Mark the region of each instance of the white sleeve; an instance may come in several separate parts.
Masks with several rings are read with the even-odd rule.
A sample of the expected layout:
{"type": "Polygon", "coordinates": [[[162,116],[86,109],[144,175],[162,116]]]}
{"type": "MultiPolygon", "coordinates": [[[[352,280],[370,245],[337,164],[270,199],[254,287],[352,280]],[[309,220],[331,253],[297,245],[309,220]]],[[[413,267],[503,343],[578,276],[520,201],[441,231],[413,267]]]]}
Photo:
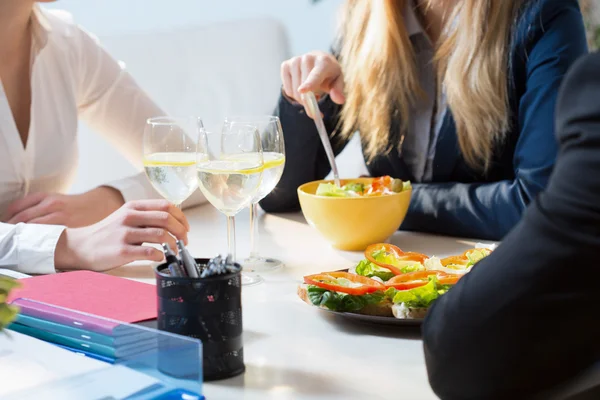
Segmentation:
{"type": "Polygon", "coordinates": [[[16,225],[4,223],[0,223],[0,267],[13,269],[28,274],[46,274],[55,273],[54,256],[57,243],[65,227],[56,225],[48,225],[28,224],[20,223],[16,225]]]}
{"type": "Polygon", "coordinates": [[[74,35],[75,45],[78,54],[74,67],[76,83],[75,89],[78,109],[80,117],[88,123],[93,130],[105,138],[117,149],[135,166],[141,171],[142,167],[143,145],[143,136],[146,120],[152,117],[166,115],[136,83],[129,73],[125,70],[125,66],[114,59],[100,46],[96,39],[82,29],[78,27],[74,35]]]}
{"type": "MultiPolygon", "coordinates": [[[[118,62],[107,53],[93,37],[82,29],[78,28],[78,41],[77,48],[80,54],[77,58],[77,99],[80,116],[97,132],[105,138],[139,170],[143,169],[143,132],[148,118],[166,115],[138,85],[126,70],[124,64],[118,62]]],[[[136,175],[105,184],[120,191],[126,201],[154,198],[161,198],[149,182],[144,173],[136,175]]],[[[200,193],[195,193],[184,204],[185,208],[207,202],[200,193]]]]}

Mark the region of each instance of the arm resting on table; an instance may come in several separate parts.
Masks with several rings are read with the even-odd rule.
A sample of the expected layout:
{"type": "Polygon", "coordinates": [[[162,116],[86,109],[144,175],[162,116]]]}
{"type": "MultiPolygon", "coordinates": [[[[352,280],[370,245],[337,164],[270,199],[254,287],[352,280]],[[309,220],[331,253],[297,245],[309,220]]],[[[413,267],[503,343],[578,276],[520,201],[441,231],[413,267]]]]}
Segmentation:
{"type": "Polygon", "coordinates": [[[65,228],[65,226],[28,224],[21,223],[16,225],[4,223],[0,223],[0,268],[6,268],[13,269],[28,274],[47,274],[56,272],[54,265],[55,250],[59,239],[65,228]]]}
{"type": "Polygon", "coordinates": [[[494,252],[480,263],[432,307],[424,325],[424,346],[430,382],[435,392],[444,399],[492,399],[525,398],[565,382],[600,360],[600,321],[597,317],[600,304],[598,293],[600,233],[600,107],[598,100],[600,89],[600,55],[596,54],[578,63],[565,80],[558,105],[557,126],[561,150],[555,170],[548,187],[526,211],[523,219],[494,252]]]}

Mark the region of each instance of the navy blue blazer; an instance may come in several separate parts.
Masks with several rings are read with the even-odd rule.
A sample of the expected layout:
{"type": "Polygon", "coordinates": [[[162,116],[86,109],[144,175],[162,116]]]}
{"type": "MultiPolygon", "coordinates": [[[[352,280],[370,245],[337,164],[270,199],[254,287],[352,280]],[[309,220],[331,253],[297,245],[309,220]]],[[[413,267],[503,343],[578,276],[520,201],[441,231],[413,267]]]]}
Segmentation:
{"type": "Polygon", "coordinates": [[[579,60],[564,80],[558,99],[556,134],[560,145],[560,154],[553,174],[546,189],[532,202],[517,225],[492,254],[480,262],[446,294],[437,300],[430,309],[422,328],[425,357],[430,383],[438,397],[445,400],[464,399],[506,400],[527,399],[568,399],[558,393],[574,389],[578,392],[568,400],[600,399],[600,383],[596,376],[595,388],[585,391],[587,385],[577,385],[577,380],[596,371],[600,360],[600,330],[598,284],[600,277],[598,258],[600,251],[600,99],[600,52],[579,60]]]}
{"type": "MultiPolygon", "coordinates": [[[[451,112],[447,113],[438,137],[431,182],[415,183],[408,215],[400,228],[460,236],[494,240],[501,239],[520,219],[525,208],[547,184],[557,156],[557,144],[554,134],[554,116],[557,94],[564,75],[575,60],[588,52],[583,21],[577,0],[529,0],[517,21],[511,46],[509,76],[511,129],[503,143],[497,145],[490,169],[485,173],[470,168],[463,159],[458,145],[455,124],[451,112]]],[[[292,104],[281,95],[276,113],[280,117],[284,133],[287,160],[284,173],[276,189],[259,204],[266,212],[285,212],[299,209],[296,187],[306,182],[324,178],[331,170],[313,122],[298,105],[292,104]]],[[[390,153],[377,156],[367,167],[372,176],[388,175],[405,180],[415,181],[394,145],[390,153]]],[[[341,108],[326,97],[321,104],[327,131],[333,133],[338,123],[341,108]]],[[[399,143],[400,120],[393,119],[390,133],[390,142],[399,143]]],[[[342,151],[347,142],[334,133],[331,140],[337,155],[342,151]]]]}

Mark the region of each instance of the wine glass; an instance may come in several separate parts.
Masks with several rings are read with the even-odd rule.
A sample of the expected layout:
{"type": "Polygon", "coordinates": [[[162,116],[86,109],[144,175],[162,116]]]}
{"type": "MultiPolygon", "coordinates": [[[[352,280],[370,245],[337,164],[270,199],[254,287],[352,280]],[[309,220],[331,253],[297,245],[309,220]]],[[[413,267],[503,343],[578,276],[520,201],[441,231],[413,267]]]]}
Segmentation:
{"type": "MultiPolygon", "coordinates": [[[[197,168],[199,188],[210,203],[227,217],[228,254],[235,263],[236,257],[235,232],[235,215],[244,208],[250,205],[261,185],[264,164],[262,148],[258,131],[255,126],[240,124],[225,126],[221,132],[209,132],[203,129],[200,132],[197,149],[197,168]]],[[[252,285],[262,282],[260,275],[250,274],[242,272],[242,285],[252,285]]]]}
{"type": "Polygon", "coordinates": [[[275,116],[257,116],[253,117],[237,116],[232,117],[227,117],[225,121],[225,126],[232,126],[236,124],[249,125],[255,126],[258,130],[260,136],[263,153],[264,162],[262,183],[250,206],[250,233],[251,251],[249,257],[243,261],[243,265],[248,268],[257,272],[271,272],[280,268],[284,265],[281,261],[271,258],[265,258],[260,256],[258,247],[258,239],[259,235],[258,224],[256,220],[258,215],[258,202],[272,192],[282,176],[285,164],[285,153],[283,133],[279,118],[275,116]]]}
{"type": "Polygon", "coordinates": [[[156,117],[148,119],[145,127],[143,145],[144,156],[143,163],[146,174],[153,186],[159,194],[180,208],[182,203],[195,191],[198,186],[196,171],[196,148],[198,140],[199,130],[204,126],[199,118],[193,117],[176,118],[168,117],[156,117]]]}

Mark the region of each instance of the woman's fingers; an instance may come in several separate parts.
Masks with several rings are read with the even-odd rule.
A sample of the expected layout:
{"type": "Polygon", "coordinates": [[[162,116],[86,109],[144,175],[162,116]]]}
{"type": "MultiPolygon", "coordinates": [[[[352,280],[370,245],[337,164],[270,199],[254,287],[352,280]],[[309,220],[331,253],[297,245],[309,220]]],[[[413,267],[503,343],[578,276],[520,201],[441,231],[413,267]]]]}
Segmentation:
{"type": "Polygon", "coordinates": [[[130,203],[130,205],[134,210],[143,211],[159,211],[166,212],[170,214],[180,222],[186,229],[188,231],[190,230],[190,226],[188,221],[184,214],[180,209],[176,207],[171,203],[165,200],[157,199],[155,200],[151,200],[135,201],[130,203]]]}
{"type": "Polygon", "coordinates": [[[302,80],[301,73],[301,65],[300,67],[301,62],[300,58],[297,57],[291,60],[291,74],[292,86],[293,96],[294,100],[299,103],[303,103],[302,99],[298,91],[298,87],[302,84],[301,78],[302,80]]]}
{"type": "Polygon", "coordinates": [[[330,93],[330,89],[335,91],[334,100],[340,104],[344,102],[343,93],[343,81],[341,67],[338,61],[332,55],[318,51],[306,54],[300,57],[294,57],[282,63],[281,72],[283,91],[286,96],[305,106],[305,110],[310,117],[313,117],[304,102],[303,95],[308,92],[313,92],[317,97],[324,92],[330,93]]]}
{"type": "Polygon", "coordinates": [[[337,104],[342,104],[345,102],[344,87],[344,82],[342,76],[340,76],[332,83],[330,93],[331,100],[337,104]]]}
{"type": "Polygon", "coordinates": [[[35,218],[34,218],[27,222],[33,224],[56,225],[65,225],[66,219],[64,212],[52,212],[52,213],[35,218]]]}
{"type": "Polygon", "coordinates": [[[16,218],[18,214],[23,212],[34,207],[44,200],[48,195],[47,193],[34,193],[16,201],[9,205],[6,211],[5,215],[5,219],[7,223],[16,223],[16,218]]]}
{"type": "Polygon", "coordinates": [[[317,64],[303,80],[303,82],[298,89],[299,93],[306,93],[310,91],[315,92],[321,92],[323,88],[321,86],[326,77],[327,65],[323,64],[317,64]]]}
{"type": "Polygon", "coordinates": [[[121,252],[123,257],[122,264],[126,264],[135,261],[151,261],[160,262],[164,260],[164,256],[163,252],[155,248],[148,246],[130,245],[126,245],[121,252]]]}
{"type": "Polygon", "coordinates": [[[126,215],[126,225],[136,227],[161,228],[166,230],[178,239],[182,240],[187,244],[188,239],[187,236],[187,229],[182,223],[167,212],[161,211],[135,211],[126,215]]]}
{"type": "Polygon", "coordinates": [[[169,204],[167,211],[168,212],[184,226],[188,232],[189,232],[191,228],[189,223],[185,215],[181,209],[177,207],[172,204],[169,204]]]}
{"type": "Polygon", "coordinates": [[[167,243],[174,252],[177,252],[177,247],[175,238],[165,229],[159,228],[134,228],[127,232],[126,242],[129,244],[140,245],[144,243],[158,244],[167,243]]]}
{"type": "Polygon", "coordinates": [[[306,85],[306,81],[308,80],[309,76],[314,75],[314,70],[320,67],[318,64],[315,68],[315,60],[313,56],[309,55],[306,55],[301,58],[300,66],[300,70],[301,82],[298,88],[299,93],[303,93],[301,88],[306,85]]]}
{"type": "Polygon", "coordinates": [[[285,93],[287,97],[292,98],[293,98],[293,91],[292,84],[291,69],[290,64],[287,60],[286,62],[282,63],[281,70],[281,76],[284,93],[285,93]]]}
{"type": "Polygon", "coordinates": [[[46,198],[37,204],[20,212],[7,221],[10,224],[25,223],[29,223],[36,219],[43,217],[56,212],[59,208],[57,203],[53,201],[48,201],[48,198],[46,198]]]}
{"type": "MultiPolygon", "coordinates": [[[[300,84],[298,88],[298,92],[301,98],[304,100],[304,94],[308,91],[313,91],[318,93],[317,90],[312,89],[312,86],[319,86],[317,85],[312,85],[310,80],[312,76],[315,81],[315,58],[311,55],[304,55],[301,60],[301,74],[300,84]],[[304,86],[305,90],[301,90],[304,86]]],[[[307,106],[308,102],[303,101],[306,112],[309,117],[314,119],[315,116],[313,114],[310,107],[307,106]]],[[[318,76],[316,79],[319,80],[318,76]]]]}

